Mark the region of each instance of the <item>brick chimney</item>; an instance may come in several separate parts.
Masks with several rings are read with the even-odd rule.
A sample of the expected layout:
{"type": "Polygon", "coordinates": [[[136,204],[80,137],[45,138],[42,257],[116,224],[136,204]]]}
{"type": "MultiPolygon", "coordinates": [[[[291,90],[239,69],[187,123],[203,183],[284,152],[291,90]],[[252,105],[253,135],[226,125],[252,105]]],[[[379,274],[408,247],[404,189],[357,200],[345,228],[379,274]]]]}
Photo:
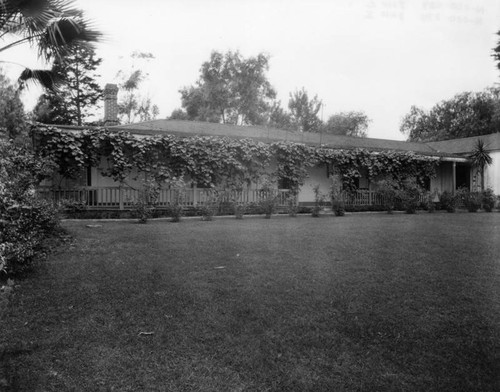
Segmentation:
{"type": "Polygon", "coordinates": [[[106,84],[104,91],[104,126],[109,126],[118,125],[118,105],[117,98],[118,88],[116,84],[106,84]]]}

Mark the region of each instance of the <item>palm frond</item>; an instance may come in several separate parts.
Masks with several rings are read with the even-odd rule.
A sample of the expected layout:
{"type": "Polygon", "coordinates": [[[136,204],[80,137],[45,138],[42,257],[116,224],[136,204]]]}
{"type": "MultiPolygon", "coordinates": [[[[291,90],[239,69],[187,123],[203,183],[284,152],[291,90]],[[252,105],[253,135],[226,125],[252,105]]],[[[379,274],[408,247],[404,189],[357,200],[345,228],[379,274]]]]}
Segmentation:
{"type": "Polygon", "coordinates": [[[47,26],[43,34],[38,37],[38,48],[39,56],[48,58],[59,57],[76,45],[84,43],[97,42],[101,34],[98,32],[90,28],[88,22],[80,19],[73,19],[65,17],[54,21],[47,26]]]}
{"type": "Polygon", "coordinates": [[[478,139],[475,147],[472,153],[469,157],[471,160],[473,165],[478,167],[482,167],[491,165],[493,161],[492,158],[486,148],[485,142],[481,139],[478,139]]]}
{"type": "Polygon", "coordinates": [[[41,86],[46,89],[53,91],[57,91],[59,86],[62,81],[60,77],[56,74],[50,70],[37,70],[25,68],[18,79],[20,89],[26,88],[28,82],[32,82],[41,86]]]}
{"type": "Polygon", "coordinates": [[[97,42],[102,34],[92,28],[90,22],[84,19],[82,11],[71,6],[75,3],[71,0],[0,0],[0,38],[8,34],[20,37],[19,39],[0,48],[0,52],[15,46],[27,42],[38,48],[38,55],[48,61],[63,54],[73,44],[84,42],[97,42]]]}

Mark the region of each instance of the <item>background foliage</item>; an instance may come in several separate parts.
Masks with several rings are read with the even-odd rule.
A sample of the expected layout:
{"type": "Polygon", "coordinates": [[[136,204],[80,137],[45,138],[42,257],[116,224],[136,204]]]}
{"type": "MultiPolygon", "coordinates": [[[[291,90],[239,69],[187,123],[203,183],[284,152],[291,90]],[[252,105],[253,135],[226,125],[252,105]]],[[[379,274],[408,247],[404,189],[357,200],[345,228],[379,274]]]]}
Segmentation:
{"type": "Polygon", "coordinates": [[[451,99],[442,101],[435,105],[429,112],[414,105],[401,122],[400,131],[407,136],[409,141],[434,141],[470,137],[500,132],[500,92],[498,88],[490,88],[480,92],[464,92],[456,95],[451,99]]]}

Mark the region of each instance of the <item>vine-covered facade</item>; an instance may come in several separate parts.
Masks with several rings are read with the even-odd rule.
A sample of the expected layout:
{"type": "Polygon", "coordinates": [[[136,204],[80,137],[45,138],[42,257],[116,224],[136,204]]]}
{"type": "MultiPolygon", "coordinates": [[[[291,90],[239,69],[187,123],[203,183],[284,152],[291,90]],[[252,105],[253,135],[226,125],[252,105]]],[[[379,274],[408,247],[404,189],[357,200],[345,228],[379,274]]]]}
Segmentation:
{"type": "Polygon", "coordinates": [[[372,203],[371,196],[376,190],[378,180],[389,178],[401,182],[412,179],[431,192],[453,191],[454,181],[449,179],[457,165],[467,165],[467,158],[428,151],[426,146],[409,146],[403,142],[387,141],[388,149],[380,148],[376,139],[361,139],[320,135],[291,134],[277,130],[256,129],[252,127],[230,127],[219,124],[159,120],[150,124],[142,124],[138,127],[83,128],[36,126],[33,131],[37,153],[52,160],[58,166],[58,176],[42,183],[42,189],[53,197],[83,199],[90,207],[111,208],[123,208],[137,196],[146,183],[153,183],[163,190],[164,205],[170,203],[168,191],[172,183],[181,179],[189,192],[191,205],[203,202],[202,195],[213,189],[231,190],[246,193],[246,201],[251,201],[264,184],[297,195],[299,203],[308,204],[314,201],[314,188],[318,186],[321,192],[327,194],[331,185],[330,177],[334,174],[340,179],[345,192],[361,195],[365,203],[372,203]]]}

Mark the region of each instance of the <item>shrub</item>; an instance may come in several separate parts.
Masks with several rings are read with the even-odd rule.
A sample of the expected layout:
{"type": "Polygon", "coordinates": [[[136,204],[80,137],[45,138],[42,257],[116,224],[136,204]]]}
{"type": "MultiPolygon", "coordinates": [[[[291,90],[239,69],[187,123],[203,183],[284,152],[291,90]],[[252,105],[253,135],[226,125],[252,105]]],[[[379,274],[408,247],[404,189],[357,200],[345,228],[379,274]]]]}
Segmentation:
{"type": "Polygon", "coordinates": [[[151,218],[154,214],[158,201],[160,190],[160,186],[157,182],[153,180],[143,182],[143,187],[140,192],[138,200],[132,204],[132,211],[134,216],[138,219],[139,223],[147,223],[147,220],[151,218]]]}
{"type": "Polygon", "coordinates": [[[265,215],[265,219],[270,219],[273,213],[275,213],[278,203],[278,198],[272,185],[275,182],[272,176],[264,176],[262,179],[262,187],[260,193],[260,198],[258,204],[260,208],[265,215]]]}
{"type": "Polygon", "coordinates": [[[295,191],[291,191],[288,195],[286,201],[286,211],[290,217],[296,217],[299,209],[298,202],[297,192],[295,191]]]}
{"type": "Polygon", "coordinates": [[[454,213],[456,209],[457,203],[457,197],[450,192],[448,191],[444,191],[440,196],[440,202],[441,208],[445,209],[446,211],[450,213],[454,213]]]}
{"type": "Polygon", "coordinates": [[[207,199],[200,208],[200,212],[203,221],[212,221],[214,216],[217,212],[219,208],[220,204],[220,200],[221,198],[218,191],[213,190],[207,199]]]}
{"type": "Polygon", "coordinates": [[[312,209],[312,216],[315,217],[319,217],[320,215],[321,210],[323,210],[324,206],[325,195],[320,192],[320,186],[319,184],[313,187],[314,197],[315,195],[314,205],[312,209]]]}
{"type": "Polygon", "coordinates": [[[488,188],[482,192],[482,205],[486,212],[491,212],[495,206],[496,201],[496,197],[491,188],[488,188]]]}
{"type": "Polygon", "coordinates": [[[342,182],[338,174],[333,174],[335,175],[330,176],[330,192],[331,206],[332,210],[336,216],[345,216],[345,203],[343,199],[342,192],[342,182]]]}
{"type": "Polygon", "coordinates": [[[404,209],[407,214],[415,214],[420,204],[420,197],[422,194],[422,190],[415,180],[409,180],[404,182],[402,188],[399,190],[398,195],[404,209]]]}
{"type": "Polygon", "coordinates": [[[397,182],[392,179],[386,179],[376,182],[377,194],[380,195],[383,201],[383,205],[386,210],[388,214],[392,214],[395,208],[396,202],[398,196],[399,186],[397,182]]]}
{"type": "Polygon", "coordinates": [[[456,195],[457,199],[462,201],[463,205],[466,207],[469,212],[477,212],[481,206],[482,195],[478,192],[471,192],[466,188],[461,188],[457,190],[456,195]]]}
{"type": "Polygon", "coordinates": [[[37,198],[35,189],[39,182],[45,177],[50,175],[54,168],[48,161],[36,157],[27,149],[9,142],[0,141],[0,245],[0,271],[9,275],[18,275],[23,274],[31,270],[37,262],[43,260],[47,252],[46,245],[47,239],[61,232],[59,220],[58,210],[50,204],[37,198]]]}
{"type": "Polygon", "coordinates": [[[183,206],[185,199],[185,184],[183,179],[175,179],[171,180],[169,185],[173,192],[172,204],[168,206],[167,210],[172,222],[179,222],[184,212],[183,206]]]}
{"type": "Polygon", "coordinates": [[[265,215],[265,218],[270,219],[272,214],[275,213],[277,206],[277,197],[271,192],[266,192],[264,196],[259,200],[259,205],[265,215]]]}
{"type": "Polygon", "coordinates": [[[9,275],[21,275],[32,270],[36,263],[44,259],[47,253],[46,242],[47,239],[61,233],[59,215],[58,210],[48,203],[41,200],[33,199],[30,203],[26,202],[22,205],[13,205],[2,212],[0,241],[3,245],[1,260],[4,265],[4,271],[9,275]]]}
{"type": "Polygon", "coordinates": [[[236,203],[235,201],[234,208],[234,214],[236,219],[243,219],[244,215],[246,211],[247,207],[246,203],[236,203]]]}
{"type": "Polygon", "coordinates": [[[422,208],[431,213],[435,212],[436,208],[436,204],[435,201],[434,201],[437,195],[437,191],[433,191],[435,192],[426,192],[424,199],[422,203],[422,208]]]}

